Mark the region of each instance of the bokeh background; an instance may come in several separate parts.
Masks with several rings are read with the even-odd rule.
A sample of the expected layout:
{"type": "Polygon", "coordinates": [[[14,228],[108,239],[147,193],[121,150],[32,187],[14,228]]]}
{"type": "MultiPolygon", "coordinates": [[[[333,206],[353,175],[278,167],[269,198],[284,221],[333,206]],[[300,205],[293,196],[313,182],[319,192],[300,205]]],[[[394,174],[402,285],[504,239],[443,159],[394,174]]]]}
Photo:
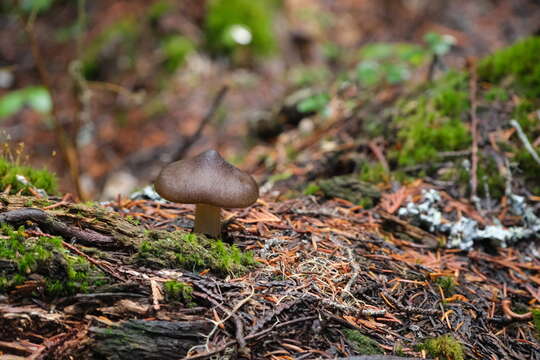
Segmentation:
{"type": "Polygon", "coordinates": [[[163,164],[168,163],[192,136],[212,107],[217,95],[226,87],[226,93],[201,135],[181,156],[189,156],[213,147],[238,167],[247,167],[261,180],[267,175],[260,155],[289,140],[283,133],[292,126],[307,134],[317,128],[317,121],[309,119],[329,101],[322,88],[354,82],[359,95],[385,97],[385,90],[431,76],[435,56],[444,54],[444,60],[434,64],[441,67],[464,67],[467,59],[483,56],[520,38],[540,32],[540,2],[531,0],[465,0],[443,1],[421,0],[128,0],[13,0],[0,3],[0,136],[4,152],[33,166],[53,170],[61,177],[61,192],[70,192],[81,199],[105,199],[128,193],[152,181],[163,164]],[[285,120],[276,119],[284,113],[279,111],[292,95],[302,97],[301,114],[285,120]]]}

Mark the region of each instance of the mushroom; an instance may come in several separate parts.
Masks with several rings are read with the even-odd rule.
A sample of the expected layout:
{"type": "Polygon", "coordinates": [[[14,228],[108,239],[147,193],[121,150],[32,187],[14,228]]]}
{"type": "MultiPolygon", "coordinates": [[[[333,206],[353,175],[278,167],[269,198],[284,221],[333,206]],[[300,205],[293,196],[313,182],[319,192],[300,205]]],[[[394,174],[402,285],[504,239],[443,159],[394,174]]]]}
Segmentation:
{"type": "Polygon", "coordinates": [[[258,199],[259,191],[258,186],[251,176],[235,167],[224,160],[216,150],[208,150],[191,159],[185,159],[171,163],[163,168],[155,183],[155,188],[158,194],[169,201],[180,203],[196,204],[195,221],[194,231],[216,237],[220,235],[221,231],[220,208],[243,208],[252,204],[258,199]]]}

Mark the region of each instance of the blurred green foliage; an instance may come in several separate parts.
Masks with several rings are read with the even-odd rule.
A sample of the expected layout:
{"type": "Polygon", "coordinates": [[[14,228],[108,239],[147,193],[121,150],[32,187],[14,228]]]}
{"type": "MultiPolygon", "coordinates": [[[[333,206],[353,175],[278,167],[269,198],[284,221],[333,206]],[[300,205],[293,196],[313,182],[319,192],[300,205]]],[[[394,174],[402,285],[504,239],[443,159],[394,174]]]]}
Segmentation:
{"type": "Polygon", "coordinates": [[[454,37],[450,35],[441,34],[433,32],[429,32],[424,36],[424,40],[427,45],[429,50],[434,54],[441,56],[447,54],[456,41],[454,37]]]}
{"type": "Polygon", "coordinates": [[[20,6],[21,10],[28,13],[35,12],[37,13],[46,11],[51,8],[54,2],[54,0],[21,0],[20,2],[20,6]]]}
{"type": "Polygon", "coordinates": [[[11,186],[11,193],[16,193],[22,190],[22,194],[30,195],[31,194],[28,190],[29,186],[44,190],[49,194],[54,194],[57,192],[58,182],[56,176],[47,170],[39,170],[26,166],[13,163],[2,157],[0,157],[0,189],[4,190],[7,186],[11,186]],[[26,185],[17,179],[17,175],[23,176],[30,183],[26,185]]]}
{"type": "Polygon", "coordinates": [[[129,68],[133,66],[135,60],[137,45],[137,40],[140,34],[140,27],[133,17],[129,16],[112,24],[101,31],[97,37],[87,45],[82,56],[83,67],[81,72],[86,79],[94,80],[100,78],[100,72],[104,70],[105,64],[109,62],[115,65],[114,68],[129,68]]]}
{"type": "Polygon", "coordinates": [[[205,31],[207,46],[214,53],[234,56],[236,52],[244,48],[249,49],[253,55],[260,56],[271,54],[275,48],[276,42],[272,25],[275,5],[275,1],[269,0],[209,0],[205,24],[205,31]]]}
{"type": "Polygon", "coordinates": [[[429,87],[420,95],[411,100],[403,102],[399,105],[395,119],[394,124],[398,129],[398,139],[399,151],[391,152],[391,158],[395,159],[400,165],[407,166],[430,161],[437,161],[439,152],[461,150],[467,148],[470,143],[470,134],[463,120],[469,107],[468,88],[468,77],[466,73],[451,71],[433,85],[429,87]]]}
{"type": "Polygon", "coordinates": [[[369,87],[377,86],[385,83],[390,84],[398,84],[410,78],[412,69],[421,65],[426,59],[428,53],[425,48],[417,45],[400,43],[396,44],[390,43],[376,43],[363,46],[359,53],[362,60],[357,64],[356,71],[356,78],[362,86],[369,87]]]}
{"type": "Polygon", "coordinates": [[[519,93],[530,98],[540,98],[540,37],[529,37],[505,49],[499,51],[481,61],[478,65],[478,75],[481,80],[493,83],[499,83],[504,79],[509,79],[519,93]]]}
{"type": "Polygon", "coordinates": [[[8,93],[0,98],[0,119],[10,116],[15,114],[27,106],[36,111],[43,114],[48,114],[52,109],[52,99],[47,89],[42,86],[31,86],[24,88],[8,92],[8,93]]]}
{"type": "Polygon", "coordinates": [[[326,92],[322,92],[310,96],[300,101],[297,106],[297,110],[302,113],[309,113],[314,112],[318,113],[322,112],[324,114],[327,110],[331,99],[329,94],[326,92]]]}
{"type": "Polygon", "coordinates": [[[172,72],[184,63],[187,56],[196,49],[194,45],[188,38],[180,35],[173,35],[164,39],[161,44],[161,50],[165,58],[165,65],[168,71],[172,72]]]}

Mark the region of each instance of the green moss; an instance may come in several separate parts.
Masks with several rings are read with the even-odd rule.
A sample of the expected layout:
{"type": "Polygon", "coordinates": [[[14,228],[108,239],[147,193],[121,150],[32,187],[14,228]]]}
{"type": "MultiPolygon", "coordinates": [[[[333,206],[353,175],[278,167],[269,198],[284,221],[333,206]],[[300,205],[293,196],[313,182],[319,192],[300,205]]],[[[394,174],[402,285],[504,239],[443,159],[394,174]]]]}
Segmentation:
{"type": "Polygon", "coordinates": [[[357,353],[363,355],[368,355],[383,354],[383,352],[376,341],[363,334],[357,330],[345,329],[343,331],[347,339],[357,353]]]}
{"type": "Polygon", "coordinates": [[[203,235],[176,231],[171,233],[159,232],[149,232],[150,240],[143,241],[139,247],[139,251],[134,258],[136,262],[155,267],[182,267],[189,270],[197,271],[205,269],[209,269],[215,273],[220,274],[239,274],[244,272],[256,264],[251,252],[242,252],[239,248],[234,245],[228,245],[219,240],[208,239],[203,235]]]}
{"type": "Polygon", "coordinates": [[[247,0],[211,0],[208,4],[205,25],[206,42],[211,51],[222,54],[231,55],[233,56],[243,49],[249,49],[253,55],[268,55],[275,49],[275,41],[272,26],[272,22],[274,2],[269,0],[261,0],[257,1],[247,0]],[[251,39],[248,44],[243,45],[236,41],[233,32],[239,27],[246,29],[251,35],[251,39]]]}
{"type": "Polygon", "coordinates": [[[484,92],[484,99],[489,102],[494,101],[505,102],[509,100],[510,96],[507,90],[501,87],[494,86],[484,92]]]}
{"type": "Polygon", "coordinates": [[[137,22],[134,17],[129,16],[116,22],[105,28],[85,49],[82,59],[82,75],[87,79],[93,80],[99,79],[102,71],[107,70],[105,67],[117,69],[118,66],[124,68],[133,66],[137,47],[137,42],[140,32],[140,23],[137,22]],[[122,58],[122,63],[117,61],[122,58]]]}
{"type": "Polygon", "coordinates": [[[0,157],[0,188],[4,190],[7,186],[11,186],[11,191],[9,192],[13,194],[22,190],[22,195],[30,195],[29,189],[29,185],[25,185],[17,179],[17,175],[22,175],[33,187],[44,190],[49,194],[57,194],[58,181],[55,175],[46,170],[38,170],[30,167],[12,163],[4,158],[0,157]]]}
{"type": "Polygon", "coordinates": [[[62,239],[58,237],[27,237],[24,226],[14,230],[11,226],[3,225],[0,229],[0,260],[6,263],[0,272],[0,291],[7,291],[13,287],[24,282],[30,274],[36,274],[42,276],[45,282],[45,295],[58,296],[67,295],[79,292],[86,292],[89,288],[98,286],[107,283],[107,279],[102,272],[86,261],[83,257],[71,255],[62,245],[62,239]]]}
{"type": "Polygon", "coordinates": [[[190,285],[186,283],[173,280],[164,282],[164,289],[166,296],[167,300],[172,302],[176,301],[180,301],[190,305],[193,299],[192,293],[193,289],[190,285]]]}
{"type": "Polygon", "coordinates": [[[455,291],[456,284],[454,279],[453,277],[445,276],[441,276],[436,279],[435,283],[440,286],[443,290],[445,295],[447,296],[452,295],[455,291]]]}
{"type": "Polygon", "coordinates": [[[173,35],[164,39],[161,44],[161,50],[165,58],[165,66],[168,71],[173,72],[179,67],[184,64],[187,56],[194,51],[195,47],[191,40],[183,36],[179,35],[173,35]]]}
{"type": "Polygon", "coordinates": [[[365,182],[359,180],[357,175],[349,175],[345,176],[337,176],[327,179],[318,181],[317,184],[326,197],[330,198],[334,197],[344,199],[353,203],[361,205],[365,207],[371,207],[381,196],[380,192],[376,187],[369,183],[365,182]]]}
{"type": "Polygon", "coordinates": [[[529,37],[505,49],[499,51],[481,61],[478,66],[478,73],[480,80],[498,84],[506,79],[510,79],[513,86],[522,94],[528,97],[535,98],[540,98],[540,63],[538,55],[540,52],[540,37],[529,37]]]}
{"type": "Polygon", "coordinates": [[[309,183],[305,188],[303,191],[303,194],[306,195],[314,195],[319,192],[321,191],[320,186],[314,183],[309,183]]]}
{"type": "Polygon", "coordinates": [[[399,105],[393,124],[398,133],[398,141],[396,149],[390,153],[390,158],[397,161],[399,165],[406,166],[429,162],[437,161],[439,152],[463,150],[470,145],[470,134],[464,122],[469,107],[468,92],[468,76],[464,73],[452,71],[447,74],[441,79],[428,87],[424,92],[412,99],[403,102],[399,105]]]}
{"type": "Polygon", "coordinates": [[[370,183],[374,184],[385,183],[390,180],[390,175],[388,171],[379,163],[365,163],[360,167],[359,176],[359,180],[370,183]]]}
{"type": "Polygon", "coordinates": [[[539,339],[540,341],[540,308],[535,308],[531,310],[533,318],[533,323],[535,330],[537,339],[539,339]]]}
{"type": "Polygon", "coordinates": [[[436,338],[428,339],[424,343],[420,345],[420,348],[425,350],[429,356],[437,357],[441,360],[464,360],[464,355],[462,346],[452,335],[448,334],[447,335],[443,335],[436,338]]]}

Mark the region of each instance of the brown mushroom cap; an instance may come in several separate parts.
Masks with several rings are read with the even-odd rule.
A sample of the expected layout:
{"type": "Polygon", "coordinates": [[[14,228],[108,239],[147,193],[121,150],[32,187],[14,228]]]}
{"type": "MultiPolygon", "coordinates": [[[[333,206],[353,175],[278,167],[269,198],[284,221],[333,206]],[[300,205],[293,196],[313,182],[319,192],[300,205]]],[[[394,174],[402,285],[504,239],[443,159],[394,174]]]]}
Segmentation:
{"type": "Polygon", "coordinates": [[[159,175],[155,183],[156,192],[167,200],[180,203],[201,204],[209,204],[217,207],[234,208],[240,208],[249,206],[257,200],[259,193],[258,185],[252,177],[227,162],[214,150],[208,150],[193,158],[177,161],[165,166],[159,175]]]}

